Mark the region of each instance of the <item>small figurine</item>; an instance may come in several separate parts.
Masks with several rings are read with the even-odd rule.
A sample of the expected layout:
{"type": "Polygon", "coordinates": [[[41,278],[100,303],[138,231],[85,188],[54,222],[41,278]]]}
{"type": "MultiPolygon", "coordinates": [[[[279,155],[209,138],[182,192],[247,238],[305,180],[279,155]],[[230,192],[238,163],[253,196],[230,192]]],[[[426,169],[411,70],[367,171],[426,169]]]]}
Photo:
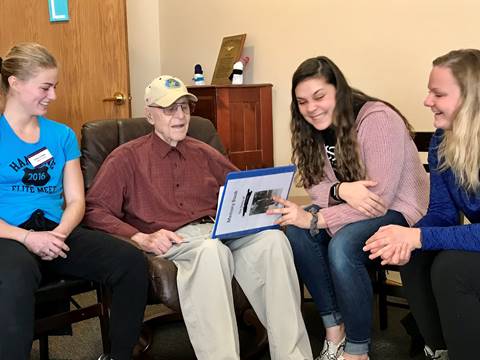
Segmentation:
{"type": "Polygon", "coordinates": [[[244,68],[250,60],[249,57],[243,57],[233,65],[233,69],[231,74],[229,78],[232,82],[232,84],[236,85],[240,85],[243,84],[243,76],[244,68]]]}
{"type": "Polygon", "coordinates": [[[200,64],[196,64],[194,68],[194,73],[193,80],[195,85],[205,85],[205,81],[202,68],[200,64]]]}

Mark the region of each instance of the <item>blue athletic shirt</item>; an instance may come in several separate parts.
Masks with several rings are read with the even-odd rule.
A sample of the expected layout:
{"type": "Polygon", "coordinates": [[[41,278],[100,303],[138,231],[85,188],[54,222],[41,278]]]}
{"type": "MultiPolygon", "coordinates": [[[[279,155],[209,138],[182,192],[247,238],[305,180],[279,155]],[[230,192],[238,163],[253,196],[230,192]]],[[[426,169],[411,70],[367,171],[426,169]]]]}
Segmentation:
{"type": "Polygon", "coordinates": [[[63,170],[66,162],[80,157],[79,147],[74,131],[67,126],[39,116],[38,120],[40,131],[39,141],[35,143],[27,143],[20,139],[14,132],[2,114],[0,118],[0,219],[11,225],[17,226],[25,222],[36,209],[42,209],[45,213],[45,217],[56,222],[60,221],[63,211],[64,200],[63,195],[63,170]],[[31,155],[45,150],[48,149],[52,157],[45,162],[38,164],[35,168],[29,161],[31,155]]]}

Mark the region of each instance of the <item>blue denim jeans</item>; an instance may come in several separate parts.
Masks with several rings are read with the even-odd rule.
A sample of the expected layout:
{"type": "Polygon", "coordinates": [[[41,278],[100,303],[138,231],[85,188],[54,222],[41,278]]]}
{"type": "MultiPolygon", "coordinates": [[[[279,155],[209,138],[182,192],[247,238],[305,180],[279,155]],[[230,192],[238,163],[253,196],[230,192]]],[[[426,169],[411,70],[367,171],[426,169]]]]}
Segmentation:
{"type": "Polygon", "coordinates": [[[360,355],[368,353],[371,335],[373,296],[371,281],[367,268],[369,262],[368,255],[362,249],[367,239],[377,231],[383,225],[394,224],[408,226],[403,214],[390,209],[384,216],[365,220],[346,225],[332,237],[323,229],[315,237],[311,236],[308,229],[303,229],[293,226],[287,226],[286,234],[291,244],[298,273],[310,292],[326,328],[344,323],[346,331],[346,344],[345,351],[350,354],[360,355]]]}

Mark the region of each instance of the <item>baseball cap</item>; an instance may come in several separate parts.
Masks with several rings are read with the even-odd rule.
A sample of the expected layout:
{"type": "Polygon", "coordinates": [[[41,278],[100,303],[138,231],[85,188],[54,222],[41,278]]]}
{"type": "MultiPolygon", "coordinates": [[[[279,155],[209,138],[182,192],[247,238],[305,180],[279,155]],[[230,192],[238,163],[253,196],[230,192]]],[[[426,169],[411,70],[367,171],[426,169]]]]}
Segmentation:
{"type": "Polygon", "coordinates": [[[162,107],[167,107],[171,105],[181,97],[186,96],[191,100],[197,102],[198,100],[196,96],[188,92],[187,88],[181,80],[175,77],[168,75],[163,75],[155,79],[145,88],[145,102],[147,106],[156,105],[162,107]]]}

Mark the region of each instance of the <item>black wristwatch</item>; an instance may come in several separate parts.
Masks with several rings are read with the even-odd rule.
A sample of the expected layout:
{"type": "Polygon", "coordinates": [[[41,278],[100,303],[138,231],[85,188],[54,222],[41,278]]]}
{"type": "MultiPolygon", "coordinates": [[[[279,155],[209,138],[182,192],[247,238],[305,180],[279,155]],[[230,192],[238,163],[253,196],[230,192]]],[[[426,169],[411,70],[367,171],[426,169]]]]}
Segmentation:
{"type": "Polygon", "coordinates": [[[318,228],[318,213],[319,209],[316,207],[311,207],[306,210],[312,214],[312,218],[310,222],[309,232],[312,237],[317,235],[320,231],[318,228]]]}
{"type": "Polygon", "coordinates": [[[341,183],[342,182],[338,182],[334,184],[333,184],[330,189],[330,194],[329,194],[331,198],[338,202],[344,202],[344,201],[339,195],[339,187],[341,183]]]}

